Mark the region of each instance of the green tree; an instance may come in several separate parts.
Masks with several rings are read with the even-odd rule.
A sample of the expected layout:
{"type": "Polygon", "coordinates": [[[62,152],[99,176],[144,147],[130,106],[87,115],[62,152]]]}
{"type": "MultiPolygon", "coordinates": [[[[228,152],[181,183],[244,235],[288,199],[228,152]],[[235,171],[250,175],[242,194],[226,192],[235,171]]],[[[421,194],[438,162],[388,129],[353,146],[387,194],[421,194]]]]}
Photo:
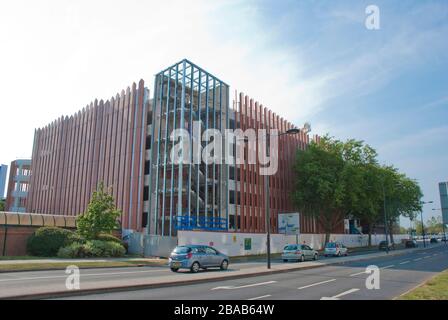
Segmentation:
{"type": "Polygon", "coordinates": [[[110,233],[119,226],[117,219],[121,216],[121,211],[117,210],[114,204],[114,199],[104,188],[104,184],[101,182],[95,192],[93,192],[91,200],[85,213],[79,216],[77,220],[77,229],[80,234],[88,239],[96,239],[101,233],[110,233]]]}
{"type": "Polygon", "coordinates": [[[293,170],[296,176],[294,189],[291,195],[292,201],[304,215],[315,218],[323,228],[325,232],[325,241],[328,242],[331,233],[337,225],[341,223],[346,214],[345,201],[345,190],[346,185],[343,180],[346,175],[344,171],[344,161],[341,155],[342,146],[340,142],[327,136],[321,139],[319,143],[312,142],[306,150],[298,150],[293,170]]]}
{"type": "Polygon", "coordinates": [[[0,202],[0,211],[5,211],[5,200],[1,199],[0,202]]]}
{"type": "Polygon", "coordinates": [[[394,228],[400,216],[403,216],[415,220],[418,213],[422,210],[421,199],[423,195],[417,182],[409,178],[404,173],[399,173],[397,169],[391,166],[383,166],[381,169],[381,177],[386,207],[387,225],[391,243],[393,243],[393,234],[394,228]]]}
{"type": "Polygon", "coordinates": [[[380,199],[382,199],[381,182],[379,175],[379,168],[377,160],[377,152],[370,146],[362,141],[351,139],[342,144],[342,156],[345,162],[344,171],[346,208],[349,215],[359,218],[366,225],[368,234],[368,245],[371,246],[372,230],[381,218],[381,208],[380,199]]]}
{"type": "Polygon", "coordinates": [[[430,234],[438,234],[443,232],[443,230],[442,217],[440,216],[436,217],[431,217],[426,223],[426,232],[430,234]]]}

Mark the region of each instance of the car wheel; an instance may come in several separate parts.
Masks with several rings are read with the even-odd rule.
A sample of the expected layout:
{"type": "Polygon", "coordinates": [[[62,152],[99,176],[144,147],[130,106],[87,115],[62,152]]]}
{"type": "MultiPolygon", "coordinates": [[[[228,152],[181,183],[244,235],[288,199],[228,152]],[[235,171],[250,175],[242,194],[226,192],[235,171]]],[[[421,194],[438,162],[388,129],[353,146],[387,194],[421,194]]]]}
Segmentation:
{"type": "Polygon", "coordinates": [[[337,255],[339,258],[341,256],[341,252],[339,251],[337,255]]]}
{"type": "Polygon", "coordinates": [[[313,259],[316,260],[318,260],[318,254],[317,253],[315,254],[313,259]]]}
{"type": "Polygon", "coordinates": [[[323,256],[328,257],[328,255],[326,254],[323,256]]]}
{"type": "Polygon", "coordinates": [[[200,267],[199,263],[198,262],[194,262],[191,267],[190,269],[192,273],[197,273],[199,271],[200,267]]]}
{"type": "Polygon", "coordinates": [[[170,268],[172,272],[178,272],[179,268],[170,268]]]}
{"type": "Polygon", "coordinates": [[[287,262],[288,260],[287,259],[283,259],[283,262],[287,262]]]}
{"type": "Polygon", "coordinates": [[[223,260],[220,266],[220,269],[223,270],[227,270],[228,268],[228,262],[227,260],[223,260]]]}
{"type": "Polygon", "coordinates": [[[304,262],[305,261],[305,257],[303,254],[300,259],[300,262],[304,262]]]}

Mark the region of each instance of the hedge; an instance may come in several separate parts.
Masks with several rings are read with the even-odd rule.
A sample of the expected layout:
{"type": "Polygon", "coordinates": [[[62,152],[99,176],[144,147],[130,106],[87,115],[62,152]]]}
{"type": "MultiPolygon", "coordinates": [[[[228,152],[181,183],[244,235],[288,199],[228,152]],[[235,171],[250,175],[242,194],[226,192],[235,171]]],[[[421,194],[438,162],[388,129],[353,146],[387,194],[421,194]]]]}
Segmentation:
{"type": "Polygon", "coordinates": [[[55,256],[60,248],[67,245],[70,241],[70,238],[74,236],[74,232],[66,229],[55,227],[41,227],[34,232],[27,240],[27,252],[32,255],[36,256],[40,256],[47,257],[55,256]]]}
{"type": "Polygon", "coordinates": [[[75,258],[98,257],[120,257],[124,255],[126,250],[121,244],[114,241],[89,240],[84,243],[73,243],[65,247],[60,248],[57,254],[59,258],[75,258]]]}

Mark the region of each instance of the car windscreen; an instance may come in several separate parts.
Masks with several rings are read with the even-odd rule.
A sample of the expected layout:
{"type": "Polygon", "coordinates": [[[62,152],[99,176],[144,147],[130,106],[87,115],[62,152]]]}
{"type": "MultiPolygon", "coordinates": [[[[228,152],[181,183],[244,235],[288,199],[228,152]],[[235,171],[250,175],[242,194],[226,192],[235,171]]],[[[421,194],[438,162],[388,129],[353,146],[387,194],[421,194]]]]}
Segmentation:
{"type": "Polygon", "coordinates": [[[327,243],[326,246],[326,248],[335,248],[336,246],[336,244],[334,243],[327,243]]]}
{"type": "Polygon", "coordinates": [[[190,252],[192,248],[184,246],[178,246],[180,247],[176,247],[173,251],[174,253],[179,254],[185,254],[190,252]]]}
{"type": "Polygon", "coordinates": [[[296,250],[297,248],[297,246],[295,245],[288,245],[284,247],[284,250],[296,250]]]}

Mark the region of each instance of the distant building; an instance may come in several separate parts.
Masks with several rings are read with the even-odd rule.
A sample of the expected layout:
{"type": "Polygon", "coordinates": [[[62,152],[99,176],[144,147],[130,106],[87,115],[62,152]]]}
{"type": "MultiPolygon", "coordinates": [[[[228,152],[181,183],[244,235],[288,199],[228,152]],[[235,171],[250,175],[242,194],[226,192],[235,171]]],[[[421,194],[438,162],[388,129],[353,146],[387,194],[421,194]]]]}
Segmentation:
{"type": "Polygon", "coordinates": [[[27,197],[28,197],[29,185],[31,173],[31,159],[19,159],[12,162],[11,163],[7,194],[6,203],[6,211],[13,212],[25,212],[27,197]]]}
{"type": "Polygon", "coordinates": [[[448,182],[440,182],[439,185],[440,200],[442,213],[443,221],[444,224],[448,224],[448,182]]]}
{"type": "Polygon", "coordinates": [[[3,165],[0,165],[0,200],[5,198],[5,190],[7,174],[8,167],[9,166],[1,164],[3,165]]]}

